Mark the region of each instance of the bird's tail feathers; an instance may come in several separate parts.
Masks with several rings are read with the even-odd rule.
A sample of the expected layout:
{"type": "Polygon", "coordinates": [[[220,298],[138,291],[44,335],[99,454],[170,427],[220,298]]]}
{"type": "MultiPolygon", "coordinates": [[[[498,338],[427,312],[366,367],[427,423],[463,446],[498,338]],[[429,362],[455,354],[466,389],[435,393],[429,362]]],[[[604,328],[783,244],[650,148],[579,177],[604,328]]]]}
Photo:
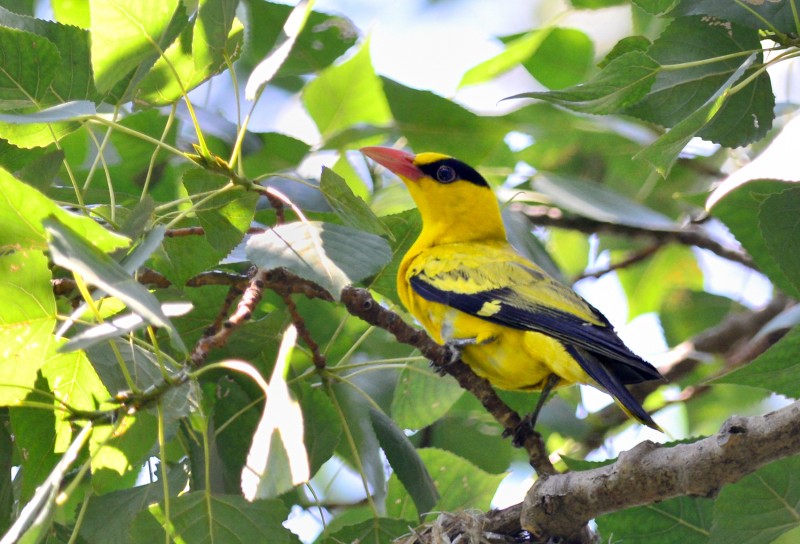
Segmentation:
{"type": "MultiPolygon", "coordinates": [[[[611,363],[619,368],[622,364],[618,361],[611,361],[610,364],[599,357],[584,350],[573,346],[567,346],[567,350],[579,363],[583,369],[595,382],[609,393],[620,407],[628,416],[649,427],[659,431],[663,431],[641,404],[626,388],[624,378],[616,375],[610,367],[611,363]]],[[[645,378],[633,383],[654,378],[645,378]]],[[[660,377],[656,370],[656,377],[660,377]]]]}

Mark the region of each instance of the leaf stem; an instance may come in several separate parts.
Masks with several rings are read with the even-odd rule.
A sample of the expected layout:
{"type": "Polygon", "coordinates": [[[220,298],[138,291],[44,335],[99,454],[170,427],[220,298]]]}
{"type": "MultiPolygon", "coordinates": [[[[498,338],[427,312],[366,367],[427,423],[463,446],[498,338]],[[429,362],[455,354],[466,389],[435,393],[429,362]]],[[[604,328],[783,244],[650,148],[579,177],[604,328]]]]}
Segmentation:
{"type": "Polygon", "coordinates": [[[661,69],[665,71],[675,71],[690,68],[702,66],[728,60],[735,59],[763,51],[763,49],[753,49],[755,50],[742,51],[704,59],[673,64],[667,64],[661,65],[661,69]]]}
{"type": "Polygon", "coordinates": [[[166,150],[175,155],[183,158],[187,158],[186,153],[172,146],[141,132],[131,129],[114,121],[105,118],[99,115],[94,115],[87,118],[89,122],[93,122],[99,124],[112,127],[118,131],[132,136],[155,145],[155,146],[166,150]]]}

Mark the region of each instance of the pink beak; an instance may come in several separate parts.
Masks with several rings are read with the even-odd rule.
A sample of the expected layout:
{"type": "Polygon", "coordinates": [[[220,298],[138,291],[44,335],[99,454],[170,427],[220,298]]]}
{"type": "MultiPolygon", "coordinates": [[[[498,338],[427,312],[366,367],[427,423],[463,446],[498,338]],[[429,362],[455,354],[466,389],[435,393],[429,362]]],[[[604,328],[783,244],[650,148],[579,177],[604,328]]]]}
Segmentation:
{"type": "Polygon", "coordinates": [[[364,147],[359,150],[365,155],[397,175],[408,180],[416,181],[425,175],[414,163],[415,155],[404,151],[385,147],[364,147]]]}

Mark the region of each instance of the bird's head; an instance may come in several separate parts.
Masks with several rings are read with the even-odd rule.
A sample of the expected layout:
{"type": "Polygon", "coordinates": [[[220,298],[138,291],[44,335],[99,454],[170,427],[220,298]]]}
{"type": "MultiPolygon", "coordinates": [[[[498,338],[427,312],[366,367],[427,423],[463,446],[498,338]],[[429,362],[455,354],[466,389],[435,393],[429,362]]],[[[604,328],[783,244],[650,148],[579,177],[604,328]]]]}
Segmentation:
{"type": "Polygon", "coordinates": [[[423,229],[438,240],[451,241],[463,241],[481,239],[506,238],[496,199],[488,183],[474,168],[452,157],[438,153],[427,152],[415,155],[401,150],[382,147],[363,147],[362,153],[398,176],[408,188],[422,216],[423,229]]]}

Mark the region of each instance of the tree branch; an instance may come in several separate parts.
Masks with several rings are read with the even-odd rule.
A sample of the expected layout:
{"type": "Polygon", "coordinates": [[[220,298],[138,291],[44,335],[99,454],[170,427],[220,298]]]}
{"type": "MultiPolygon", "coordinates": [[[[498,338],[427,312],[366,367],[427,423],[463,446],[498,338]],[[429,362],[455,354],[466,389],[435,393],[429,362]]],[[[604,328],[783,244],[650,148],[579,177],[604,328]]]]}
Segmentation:
{"type": "Polygon", "coordinates": [[[757,271],[757,268],[750,256],[740,249],[731,249],[712,239],[705,230],[695,225],[690,225],[680,228],[666,228],[642,227],[608,222],[582,217],[565,215],[560,209],[547,206],[536,206],[514,203],[510,209],[522,212],[532,223],[538,226],[549,226],[574,230],[590,234],[602,232],[631,237],[644,237],[656,240],[664,244],[672,241],[709,250],[721,257],[741,264],[757,271]]]}
{"type": "Polygon", "coordinates": [[[717,434],[690,444],[679,444],[667,447],[646,441],[621,454],[615,463],[591,470],[540,477],[533,485],[521,507],[521,527],[537,536],[548,535],[562,538],[564,542],[580,542],[582,530],[588,521],[604,514],[681,496],[714,497],[725,484],[734,483],[767,463],[800,453],[800,400],[777,411],[761,416],[746,417],[734,416],[728,419],[717,434]]]}

